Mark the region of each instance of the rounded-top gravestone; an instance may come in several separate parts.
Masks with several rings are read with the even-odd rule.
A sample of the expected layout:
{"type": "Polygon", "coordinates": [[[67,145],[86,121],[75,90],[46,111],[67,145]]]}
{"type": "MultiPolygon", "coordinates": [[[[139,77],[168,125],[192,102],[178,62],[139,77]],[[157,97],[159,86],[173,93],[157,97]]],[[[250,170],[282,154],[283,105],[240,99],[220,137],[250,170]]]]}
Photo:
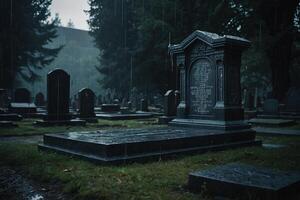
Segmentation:
{"type": "Polygon", "coordinates": [[[263,112],[266,114],[278,114],[279,112],[279,103],[277,99],[268,99],[266,100],[265,100],[263,108],[263,112]]]}
{"type": "Polygon", "coordinates": [[[95,96],[94,92],[91,89],[85,88],[79,91],[79,106],[80,118],[90,118],[95,117],[94,107],[95,103],[95,96]]]}
{"type": "Polygon", "coordinates": [[[47,78],[47,93],[48,101],[47,110],[48,114],[47,116],[47,120],[68,120],[72,117],[69,114],[69,108],[70,86],[70,76],[68,73],[61,69],[56,69],[48,73],[47,78]]]}
{"type": "Polygon", "coordinates": [[[296,112],[300,112],[300,89],[294,88],[290,88],[287,94],[287,98],[286,109],[287,111],[296,112]]]}
{"type": "Polygon", "coordinates": [[[43,94],[43,93],[40,92],[36,94],[35,101],[35,105],[38,106],[44,106],[45,104],[45,98],[43,94]]]}
{"type": "Polygon", "coordinates": [[[165,116],[174,116],[176,115],[175,100],[175,95],[174,90],[169,90],[165,93],[164,98],[165,98],[164,111],[165,116]]]}
{"type": "Polygon", "coordinates": [[[146,112],[148,111],[148,101],[144,99],[141,99],[141,100],[140,104],[141,102],[140,107],[141,105],[140,109],[141,111],[146,112]]]}
{"type": "Polygon", "coordinates": [[[14,97],[14,102],[19,103],[30,103],[31,99],[31,95],[28,89],[24,88],[19,88],[15,90],[14,97]]]}

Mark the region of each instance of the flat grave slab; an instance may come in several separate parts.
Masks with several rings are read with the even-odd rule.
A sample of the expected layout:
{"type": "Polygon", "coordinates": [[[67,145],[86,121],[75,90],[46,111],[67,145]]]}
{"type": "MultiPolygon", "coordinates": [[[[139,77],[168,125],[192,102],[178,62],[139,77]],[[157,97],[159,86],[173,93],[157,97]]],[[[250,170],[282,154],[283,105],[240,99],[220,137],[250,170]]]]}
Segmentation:
{"type": "Polygon", "coordinates": [[[35,104],[31,103],[11,103],[9,109],[10,112],[20,114],[35,113],[37,112],[37,108],[35,104]]]}
{"type": "Polygon", "coordinates": [[[14,123],[10,121],[0,121],[0,128],[5,128],[16,127],[18,126],[14,123]]]}
{"type": "Polygon", "coordinates": [[[115,120],[125,120],[138,119],[149,118],[153,117],[153,114],[149,113],[131,113],[127,114],[117,113],[96,113],[96,118],[100,119],[115,120]]]}
{"type": "Polygon", "coordinates": [[[45,120],[37,120],[34,124],[34,125],[41,126],[84,126],[86,125],[86,121],[82,120],[75,119],[71,120],[47,120],[49,121],[45,120]]]}
{"type": "Polygon", "coordinates": [[[279,144],[273,144],[266,143],[262,144],[262,147],[269,149],[272,149],[283,148],[287,147],[287,145],[279,144]]]}
{"type": "Polygon", "coordinates": [[[300,179],[300,172],[289,172],[257,167],[249,165],[236,163],[231,163],[210,169],[201,171],[193,172],[189,174],[189,178],[188,185],[190,189],[196,192],[200,192],[201,188],[205,185],[206,191],[214,195],[234,198],[251,199],[276,200],[283,200],[287,199],[291,200],[295,199],[299,199],[300,179]]]}
{"type": "Polygon", "coordinates": [[[250,119],[248,122],[253,125],[271,126],[274,126],[281,127],[293,125],[296,123],[294,120],[282,119],[269,119],[253,118],[255,119],[250,119]]]}
{"type": "Polygon", "coordinates": [[[162,116],[158,118],[158,123],[161,124],[167,124],[175,118],[175,116],[162,116]]]}
{"type": "Polygon", "coordinates": [[[39,145],[39,149],[54,151],[87,159],[97,163],[108,163],[117,164],[132,161],[142,161],[150,159],[155,159],[181,153],[188,153],[203,152],[211,150],[222,150],[228,148],[256,145],[261,145],[261,141],[255,141],[255,132],[244,131],[234,132],[227,132],[219,131],[176,128],[167,127],[169,128],[128,129],[118,130],[105,130],[89,132],[76,132],[57,134],[48,134],[44,135],[44,143],[39,145]]]}
{"type": "Polygon", "coordinates": [[[271,115],[269,114],[261,114],[257,115],[258,118],[267,119],[271,119],[269,118],[276,119],[281,119],[294,120],[298,120],[300,119],[300,115],[299,113],[295,113],[289,112],[290,113],[285,112],[281,112],[281,113],[276,115],[276,114],[271,115]]]}
{"type": "Polygon", "coordinates": [[[300,130],[292,129],[275,128],[263,127],[254,127],[253,130],[255,130],[257,133],[269,135],[275,135],[292,136],[300,136],[300,130]]]}
{"type": "Polygon", "coordinates": [[[10,113],[6,113],[4,114],[0,114],[0,121],[21,121],[23,117],[21,115],[10,113]]]}

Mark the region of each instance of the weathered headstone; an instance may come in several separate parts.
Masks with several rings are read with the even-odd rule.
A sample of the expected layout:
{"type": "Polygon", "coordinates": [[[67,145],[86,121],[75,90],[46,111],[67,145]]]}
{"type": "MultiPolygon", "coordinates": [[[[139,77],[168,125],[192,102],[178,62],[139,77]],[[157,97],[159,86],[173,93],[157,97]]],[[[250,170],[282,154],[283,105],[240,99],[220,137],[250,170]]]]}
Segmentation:
{"type": "Polygon", "coordinates": [[[0,89],[0,108],[3,109],[7,107],[6,102],[6,95],[7,91],[4,89],[0,89]]]}
{"type": "Polygon", "coordinates": [[[97,101],[97,105],[100,106],[101,106],[103,102],[102,99],[102,95],[98,95],[97,101]]]}
{"type": "Polygon", "coordinates": [[[22,120],[22,116],[15,113],[10,113],[8,109],[9,109],[10,105],[8,93],[9,92],[5,89],[0,89],[0,122],[2,123],[0,126],[1,127],[10,126],[8,127],[13,127],[13,123],[10,122],[13,121],[18,121],[22,120]]]}
{"type": "Polygon", "coordinates": [[[177,90],[176,89],[174,93],[175,97],[175,109],[177,109],[178,104],[179,106],[180,100],[180,92],[177,90]]]}
{"type": "Polygon", "coordinates": [[[141,99],[140,104],[140,110],[144,112],[148,112],[149,111],[148,108],[148,101],[144,99],[141,99]]]}
{"type": "Polygon", "coordinates": [[[291,88],[291,90],[290,88],[287,94],[286,111],[294,112],[299,113],[300,113],[300,89],[295,88],[291,88]]]}
{"type": "Polygon", "coordinates": [[[43,94],[44,93],[39,92],[41,93],[36,94],[35,101],[35,105],[38,106],[45,106],[45,98],[43,94]]]}
{"type": "Polygon", "coordinates": [[[120,104],[120,103],[119,99],[116,98],[113,100],[113,104],[120,104]]]}
{"type": "Polygon", "coordinates": [[[250,42],[245,39],[233,36],[221,36],[214,33],[210,33],[201,31],[196,31],[179,44],[170,46],[169,49],[173,62],[180,72],[180,91],[181,97],[179,106],[177,108],[177,118],[170,123],[176,125],[195,126],[215,129],[216,128],[225,130],[236,129],[249,129],[249,126],[243,120],[243,109],[241,103],[241,94],[240,77],[241,57],[242,51],[250,46],[250,42]]]}
{"type": "Polygon", "coordinates": [[[120,110],[120,105],[118,104],[102,104],[101,107],[101,111],[104,112],[119,112],[120,110]]]}
{"type": "Polygon", "coordinates": [[[14,102],[17,103],[30,103],[31,101],[31,96],[29,90],[28,90],[25,88],[19,88],[15,90],[14,97],[14,102]]]}
{"type": "Polygon", "coordinates": [[[254,97],[252,93],[252,91],[247,91],[245,99],[244,108],[247,110],[253,110],[254,108],[254,97]]]}
{"type": "Polygon", "coordinates": [[[127,100],[126,98],[123,98],[121,102],[121,107],[126,107],[128,105],[126,105],[128,101],[127,100]]]}
{"type": "Polygon", "coordinates": [[[165,93],[164,97],[165,97],[164,111],[164,115],[167,116],[175,116],[176,114],[175,97],[174,91],[173,90],[169,90],[165,93]]]}
{"type": "Polygon", "coordinates": [[[165,99],[164,104],[164,116],[159,117],[159,121],[158,119],[159,124],[166,124],[175,118],[176,114],[176,107],[177,109],[176,103],[176,99],[174,90],[169,90],[165,93],[164,97],[165,99]]]}
{"type": "Polygon", "coordinates": [[[128,101],[127,105],[128,103],[128,109],[131,110],[132,110],[132,102],[130,101],[128,101]]]}
{"type": "Polygon", "coordinates": [[[81,90],[80,89],[78,96],[79,94],[79,108],[80,118],[86,120],[90,122],[95,121],[95,114],[94,110],[95,100],[95,96],[94,92],[91,89],[85,88],[81,90]]]}
{"type": "Polygon", "coordinates": [[[263,110],[264,114],[275,115],[279,114],[279,103],[277,99],[268,99],[264,101],[264,103],[263,110]]]}

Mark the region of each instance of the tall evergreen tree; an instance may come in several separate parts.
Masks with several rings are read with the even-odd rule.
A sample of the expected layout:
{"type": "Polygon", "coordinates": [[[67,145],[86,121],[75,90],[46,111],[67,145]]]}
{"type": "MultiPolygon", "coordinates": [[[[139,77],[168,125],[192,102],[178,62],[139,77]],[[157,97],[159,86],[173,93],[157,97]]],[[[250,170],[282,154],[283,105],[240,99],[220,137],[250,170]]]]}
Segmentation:
{"type": "Polygon", "coordinates": [[[121,89],[128,88],[130,76],[129,64],[130,56],[122,51],[122,38],[124,31],[123,27],[120,23],[124,17],[119,14],[127,12],[131,13],[128,24],[132,31],[126,35],[134,35],[130,48],[134,56],[134,73],[133,85],[142,91],[147,91],[157,88],[164,90],[168,88],[168,75],[175,77],[166,54],[169,40],[173,43],[179,42],[194,30],[202,30],[225,34],[235,35],[248,38],[253,41],[253,45],[244,58],[242,71],[243,79],[249,87],[267,85],[271,78],[274,96],[281,100],[289,87],[290,80],[289,69],[291,65],[292,48],[294,43],[295,30],[294,23],[294,16],[299,0],[284,1],[280,0],[266,0],[262,1],[236,0],[153,0],[149,1],[141,0],[90,0],[92,7],[90,11],[91,16],[90,23],[98,47],[103,51],[101,72],[108,76],[104,81],[107,87],[121,89]],[[125,7],[119,7],[124,4],[131,5],[127,11],[125,7]],[[125,8],[121,13],[121,8],[125,8]],[[262,84],[257,84],[258,80],[262,84]]]}
{"type": "Polygon", "coordinates": [[[28,81],[34,81],[38,76],[34,71],[34,69],[43,67],[51,63],[61,48],[50,49],[46,47],[56,36],[56,29],[55,29],[58,19],[54,19],[53,21],[49,21],[50,12],[49,9],[52,0],[24,0],[20,1],[16,0],[0,0],[0,66],[1,70],[0,81],[0,88],[11,88],[18,72],[22,77],[28,81]]]}
{"type": "Polygon", "coordinates": [[[125,0],[89,0],[90,8],[89,12],[90,16],[89,24],[91,29],[92,36],[94,36],[97,47],[101,50],[100,66],[97,67],[100,73],[106,75],[101,83],[106,88],[110,88],[116,90],[124,95],[128,94],[130,86],[130,77],[131,57],[134,55],[136,48],[137,29],[135,19],[135,5],[133,0],[129,1],[125,0]]]}

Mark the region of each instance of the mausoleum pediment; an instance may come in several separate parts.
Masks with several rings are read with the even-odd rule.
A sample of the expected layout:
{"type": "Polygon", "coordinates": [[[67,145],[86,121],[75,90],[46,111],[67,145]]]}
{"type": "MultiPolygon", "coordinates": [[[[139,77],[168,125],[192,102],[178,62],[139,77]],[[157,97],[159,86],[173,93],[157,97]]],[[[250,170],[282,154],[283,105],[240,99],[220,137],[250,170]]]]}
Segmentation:
{"type": "Polygon", "coordinates": [[[210,46],[214,48],[221,47],[227,45],[236,46],[241,48],[246,47],[246,48],[250,46],[250,41],[246,39],[240,37],[228,35],[219,35],[215,33],[206,32],[204,31],[196,30],[190,35],[184,39],[181,43],[169,46],[169,52],[172,53],[183,51],[190,46],[195,42],[199,40],[210,46]]]}

